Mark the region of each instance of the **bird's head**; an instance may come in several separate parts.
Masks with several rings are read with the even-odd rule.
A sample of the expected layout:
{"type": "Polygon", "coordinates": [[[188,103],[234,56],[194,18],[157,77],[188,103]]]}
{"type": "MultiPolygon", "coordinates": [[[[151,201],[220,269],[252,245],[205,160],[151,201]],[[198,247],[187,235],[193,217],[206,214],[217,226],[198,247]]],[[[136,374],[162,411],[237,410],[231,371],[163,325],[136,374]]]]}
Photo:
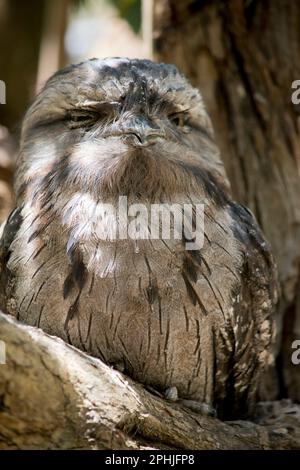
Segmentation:
{"type": "Polygon", "coordinates": [[[173,65],[159,64],[146,60],[135,60],[119,58],[102,59],[92,59],[77,65],[72,65],[54,74],[48,81],[28,111],[23,121],[19,169],[16,182],[19,197],[31,186],[38,188],[40,184],[68,190],[87,190],[98,197],[133,194],[146,197],[151,200],[169,198],[176,192],[189,192],[203,185],[205,191],[207,183],[227,186],[227,181],[214,139],[211,123],[198,90],[192,87],[173,65]]]}

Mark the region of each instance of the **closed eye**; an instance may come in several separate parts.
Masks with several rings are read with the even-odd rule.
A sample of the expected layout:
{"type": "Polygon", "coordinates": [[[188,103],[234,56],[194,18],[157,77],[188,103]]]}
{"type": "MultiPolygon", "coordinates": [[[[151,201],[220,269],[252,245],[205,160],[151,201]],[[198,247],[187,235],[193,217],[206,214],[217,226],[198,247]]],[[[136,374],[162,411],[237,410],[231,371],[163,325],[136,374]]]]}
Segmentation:
{"type": "Polygon", "coordinates": [[[175,125],[177,127],[183,127],[186,125],[187,121],[187,114],[184,112],[176,112],[178,113],[173,113],[169,115],[169,119],[171,123],[175,125]]]}
{"type": "Polygon", "coordinates": [[[69,122],[70,128],[75,128],[89,126],[95,123],[99,118],[99,113],[93,111],[81,110],[70,110],[67,115],[67,119],[69,122]]]}
{"type": "Polygon", "coordinates": [[[90,127],[97,122],[113,120],[116,113],[119,108],[119,103],[111,102],[93,102],[89,107],[85,108],[77,108],[69,110],[67,114],[67,119],[71,128],[76,128],[83,127],[81,128],[90,127]]]}

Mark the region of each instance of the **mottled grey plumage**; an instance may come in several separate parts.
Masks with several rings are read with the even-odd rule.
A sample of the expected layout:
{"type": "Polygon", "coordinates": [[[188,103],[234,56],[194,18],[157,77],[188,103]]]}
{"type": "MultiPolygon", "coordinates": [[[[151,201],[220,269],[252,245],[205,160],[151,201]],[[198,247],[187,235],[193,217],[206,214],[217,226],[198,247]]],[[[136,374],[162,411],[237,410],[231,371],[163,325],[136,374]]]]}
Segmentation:
{"type": "Polygon", "coordinates": [[[272,362],[273,308],[277,298],[274,265],[270,251],[250,211],[232,201],[228,182],[214,139],[210,122],[198,91],[191,87],[174,66],[137,60],[119,59],[93,60],[58,71],[48,82],[27,113],[24,120],[16,181],[17,207],[6,223],[1,242],[1,307],[25,323],[38,326],[112,365],[120,367],[137,380],[161,391],[169,390],[167,396],[200,402],[214,407],[222,418],[241,417],[252,412],[261,375],[266,364],[272,362]],[[205,204],[205,243],[200,251],[187,251],[182,240],[102,240],[96,235],[99,224],[109,225],[112,221],[101,219],[97,211],[100,202],[117,203],[119,195],[127,195],[129,202],[142,202],[147,206],[157,202],[205,204]]]}

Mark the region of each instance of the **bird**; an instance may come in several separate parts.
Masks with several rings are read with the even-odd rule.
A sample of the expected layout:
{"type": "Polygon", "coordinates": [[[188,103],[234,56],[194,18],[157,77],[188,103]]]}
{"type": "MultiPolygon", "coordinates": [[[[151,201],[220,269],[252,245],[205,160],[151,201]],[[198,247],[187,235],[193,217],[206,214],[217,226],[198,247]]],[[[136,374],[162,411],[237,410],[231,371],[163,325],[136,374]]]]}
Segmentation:
{"type": "MultiPolygon", "coordinates": [[[[176,66],[141,59],[108,58],[88,60],[67,66],[50,77],[27,111],[22,124],[19,154],[16,165],[15,186],[16,206],[4,225],[0,246],[0,308],[21,322],[42,329],[118,370],[169,400],[221,419],[239,419],[253,415],[258,398],[258,391],[266,369],[274,360],[274,342],[276,333],[274,314],[278,297],[276,266],[270,247],[250,210],[234,201],[210,119],[199,90],[193,87],[176,66]],[[174,204],[182,212],[185,205],[191,207],[188,231],[178,229],[177,237],[149,237],[148,222],[144,224],[145,236],[128,237],[128,223],[135,220],[128,210],[137,204],[150,213],[153,207],[169,207],[174,204]],[[188,245],[195,240],[196,210],[203,207],[202,243],[188,245]],[[127,202],[128,220],[119,214],[120,199],[127,202]],[[116,226],[122,229],[123,236],[114,236],[116,226]]],[[[171,217],[170,227],[175,230],[175,217],[171,217]]]]}

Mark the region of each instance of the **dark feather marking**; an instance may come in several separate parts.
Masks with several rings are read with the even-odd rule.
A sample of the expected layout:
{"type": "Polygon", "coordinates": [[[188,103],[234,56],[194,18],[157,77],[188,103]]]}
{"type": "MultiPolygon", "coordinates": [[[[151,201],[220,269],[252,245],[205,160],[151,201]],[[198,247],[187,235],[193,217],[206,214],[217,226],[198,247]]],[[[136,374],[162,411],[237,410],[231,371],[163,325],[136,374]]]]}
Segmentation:
{"type": "Polygon", "coordinates": [[[63,288],[63,296],[65,300],[74,289],[77,285],[78,291],[76,298],[74,302],[70,307],[68,311],[65,323],[65,328],[66,330],[69,321],[74,318],[74,316],[78,311],[81,294],[86,282],[87,278],[87,271],[83,261],[82,255],[78,247],[73,247],[70,253],[71,270],[64,283],[63,288]]]}
{"type": "MultiPolygon", "coordinates": [[[[110,322],[109,327],[111,330],[113,326],[114,316],[114,309],[115,311],[114,307],[113,310],[111,311],[110,318],[110,322]]],[[[107,295],[106,299],[106,303],[108,306],[108,301],[111,295],[111,292],[107,295]]]]}
{"type": "Polygon", "coordinates": [[[229,251],[224,248],[226,247],[224,247],[219,243],[215,241],[212,241],[212,243],[216,245],[229,255],[230,257],[232,256],[230,252],[229,251]]]}
{"type": "Polygon", "coordinates": [[[37,323],[37,326],[39,329],[40,325],[41,318],[45,305],[45,304],[43,304],[40,311],[37,323]]]}
{"type": "Polygon", "coordinates": [[[73,304],[69,307],[65,322],[64,326],[65,330],[67,330],[69,321],[73,319],[78,310],[79,299],[80,297],[80,293],[78,293],[76,298],[73,304]]]}
{"type": "Polygon", "coordinates": [[[34,299],[35,293],[36,292],[33,292],[29,301],[26,308],[25,313],[27,314],[30,307],[34,299]]]}
{"type": "Polygon", "coordinates": [[[201,257],[201,258],[203,262],[207,269],[209,276],[211,275],[211,270],[207,262],[203,256],[202,254],[201,257]]]}
{"type": "Polygon", "coordinates": [[[207,241],[210,246],[212,243],[212,242],[209,238],[207,234],[204,232],[204,237],[207,241]]]}
{"type": "Polygon", "coordinates": [[[151,365],[150,361],[148,360],[147,362],[147,355],[144,360],[142,362],[141,368],[143,376],[142,382],[143,380],[143,382],[147,380],[147,375],[149,368],[151,365]]]}
{"type": "Polygon", "coordinates": [[[151,342],[151,317],[152,316],[148,317],[148,333],[147,338],[148,342],[147,343],[147,356],[148,356],[150,352],[151,342]]]}
{"type": "Polygon", "coordinates": [[[173,358],[174,360],[173,354],[173,350],[171,350],[169,361],[170,362],[170,366],[168,370],[167,371],[167,376],[166,378],[168,383],[172,383],[173,373],[174,375],[175,369],[175,368],[173,364],[173,358]]]}
{"type": "Polygon", "coordinates": [[[27,243],[29,243],[36,239],[41,233],[43,229],[41,229],[41,228],[33,232],[30,236],[27,241],[27,243]]]}
{"type": "Polygon", "coordinates": [[[142,291],[141,283],[142,279],[143,278],[139,277],[138,284],[138,286],[140,294],[144,293],[142,291]]]}
{"type": "MultiPolygon", "coordinates": [[[[53,208],[53,204],[48,203],[47,207],[42,211],[38,212],[36,216],[33,219],[31,223],[31,226],[33,226],[37,220],[41,220],[47,213],[47,212],[53,208]]],[[[35,203],[35,198],[34,201],[35,203]]],[[[42,207],[44,207],[43,205],[42,207]]]]}
{"type": "Polygon", "coordinates": [[[200,320],[196,319],[196,324],[197,326],[196,333],[197,338],[197,342],[194,352],[195,355],[198,351],[199,354],[200,344],[200,326],[199,321],[200,320]]]}
{"type": "Polygon", "coordinates": [[[18,307],[17,311],[17,315],[16,317],[18,321],[20,318],[21,309],[24,302],[27,297],[27,292],[22,299],[22,301],[21,301],[19,306],[18,307]]]}
{"type": "Polygon", "coordinates": [[[184,304],[183,308],[185,316],[186,328],[187,333],[189,330],[189,319],[185,305],[184,304]]]}
{"type": "Polygon", "coordinates": [[[150,278],[151,270],[149,262],[147,257],[145,254],[144,258],[147,266],[149,276],[149,280],[150,278]]]}
{"type": "Polygon", "coordinates": [[[22,299],[21,303],[20,304],[18,309],[21,310],[22,306],[24,302],[27,297],[27,292],[22,299]]]}
{"type": "Polygon", "coordinates": [[[194,250],[188,251],[187,249],[186,254],[188,256],[191,261],[192,262],[197,265],[198,269],[201,265],[203,260],[201,252],[198,250],[194,250]]]}
{"type": "Polygon", "coordinates": [[[161,299],[159,295],[158,300],[158,309],[159,319],[159,323],[160,335],[164,334],[163,333],[162,322],[162,314],[161,303],[161,299]]]}
{"type": "Polygon", "coordinates": [[[8,249],[10,245],[14,239],[17,232],[23,220],[23,215],[22,217],[21,212],[23,207],[19,207],[12,211],[8,218],[3,230],[3,233],[1,238],[0,245],[1,249],[8,249]]]}
{"type": "MultiPolygon", "coordinates": [[[[95,278],[95,273],[93,270],[92,278],[89,291],[89,294],[91,294],[94,284],[95,278]]],[[[97,242],[93,256],[93,260],[95,260],[99,246],[99,241],[97,241],[97,242]]],[[[98,204],[99,200],[97,203],[98,204]]]]}
{"type": "Polygon", "coordinates": [[[218,286],[215,286],[215,287],[218,292],[220,296],[223,301],[225,300],[221,291],[218,286]]]}
{"type": "Polygon", "coordinates": [[[100,359],[105,363],[106,361],[104,356],[100,348],[99,347],[98,343],[96,343],[96,348],[100,359]]]}
{"type": "Polygon", "coordinates": [[[48,226],[50,225],[53,220],[54,219],[50,218],[45,223],[32,233],[28,239],[27,243],[29,243],[34,240],[38,237],[42,235],[45,231],[48,226]]]}
{"type": "Polygon", "coordinates": [[[167,322],[166,333],[165,337],[164,348],[164,353],[165,365],[167,368],[167,349],[170,336],[170,320],[168,317],[167,322]]]}
{"type": "Polygon", "coordinates": [[[63,298],[66,299],[74,288],[75,288],[75,283],[73,277],[73,273],[71,272],[67,277],[64,282],[63,289],[63,298]]]}
{"type": "Polygon", "coordinates": [[[240,282],[240,278],[238,277],[237,273],[234,272],[229,266],[225,265],[221,266],[224,267],[230,271],[234,276],[237,280],[239,282],[240,282]]]}
{"type": "Polygon", "coordinates": [[[90,313],[88,323],[87,332],[86,336],[85,341],[86,342],[90,334],[91,326],[93,317],[93,313],[91,310],[90,313]]]}
{"type": "Polygon", "coordinates": [[[191,390],[192,383],[193,379],[192,378],[188,380],[188,384],[187,389],[188,394],[190,394],[191,390]]]}
{"type": "Polygon", "coordinates": [[[109,295],[106,295],[105,304],[105,312],[108,313],[108,309],[109,295]]]}
{"type": "Polygon", "coordinates": [[[32,280],[44,266],[44,265],[51,260],[47,259],[42,263],[40,264],[32,276],[32,280]]]}
{"type": "Polygon", "coordinates": [[[80,323],[80,317],[78,314],[77,319],[77,325],[78,335],[82,351],[86,351],[86,347],[85,347],[81,332],[80,323]]]}
{"type": "MultiPolygon", "coordinates": [[[[129,354],[126,348],[125,344],[120,336],[119,340],[124,350],[126,358],[126,360],[129,364],[132,370],[135,370],[135,368],[134,368],[130,359],[129,354]]],[[[127,370],[127,367],[126,368],[127,370]]]]}
{"type": "Polygon", "coordinates": [[[143,341],[140,342],[139,351],[139,356],[141,356],[143,347],[143,341]]]}
{"type": "Polygon", "coordinates": [[[35,299],[33,300],[36,300],[39,294],[43,287],[46,283],[47,281],[51,276],[51,275],[47,277],[48,278],[44,280],[40,285],[35,295],[35,299]]]}
{"type": "Polygon", "coordinates": [[[204,273],[202,273],[202,274],[209,286],[219,306],[223,316],[225,319],[225,314],[222,306],[215,292],[214,288],[211,283],[210,281],[204,273]]]}
{"type": "Polygon", "coordinates": [[[222,231],[225,231],[223,232],[227,234],[229,233],[228,230],[226,230],[224,226],[215,219],[212,214],[210,214],[206,213],[206,216],[217,225],[221,228],[222,231]]]}
{"type": "Polygon", "coordinates": [[[157,349],[157,363],[159,363],[161,355],[161,342],[159,339],[157,349]]]}
{"type": "MultiPolygon", "coordinates": [[[[195,283],[197,280],[197,271],[203,262],[206,267],[209,274],[210,276],[211,274],[211,270],[200,250],[187,250],[186,252],[186,256],[184,260],[184,267],[190,274],[191,278],[195,283]]],[[[183,244],[187,241],[185,237],[183,239],[183,244]]]]}
{"type": "Polygon", "coordinates": [[[173,254],[172,250],[170,248],[164,239],[161,239],[162,242],[171,253],[173,254]]]}
{"type": "Polygon", "coordinates": [[[113,334],[113,340],[115,340],[117,332],[118,327],[121,319],[122,317],[122,313],[119,314],[121,315],[119,315],[115,324],[115,326],[113,334]]]}
{"type": "Polygon", "coordinates": [[[67,342],[70,344],[72,344],[72,342],[70,334],[68,328],[68,324],[65,326],[64,327],[67,338],[67,342]]]}
{"type": "Polygon", "coordinates": [[[183,271],[182,276],[183,278],[185,283],[188,294],[194,306],[195,305],[198,303],[199,307],[200,305],[201,310],[204,315],[207,315],[208,313],[200,299],[197,293],[192,285],[190,281],[187,277],[185,273],[183,271]]]}
{"type": "Polygon", "coordinates": [[[105,328],[103,331],[104,335],[105,344],[107,351],[110,351],[111,349],[111,345],[109,340],[107,336],[107,332],[105,328]]]}
{"type": "Polygon", "coordinates": [[[74,280],[78,286],[80,290],[82,290],[85,284],[87,276],[87,271],[83,261],[82,255],[79,249],[74,249],[71,256],[72,270],[74,280]]]}
{"type": "Polygon", "coordinates": [[[37,257],[47,245],[45,242],[36,252],[33,256],[32,258],[33,260],[37,258],[37,257]]]}
{"type": "Polygon", "coordinates": [[[186,255],[183,261],[183,270],[186,276],[190,278],[193,282],[196,282],[197,280],[199,267],[195,265],[193,261],[187,256],[186,255]]]}
{"type": "Polygon", "coordinates": [[[159,293],[156,279],[150,279],[150,281],[149,285],[146,290],[147,293],[147,297],[148,301],[151,305],[158,299],[159,295],[158,295],[159,293]]]}
{"type": "Polygon", "coordinates": [[[197,367],[196,365],[194,377],[199,377],[200,370],[202,362],[201,359],[201,346],[198,350],[197,363],[197,367]]]}
{"type": "Polygon", "coordinates": [[[149,285],[146,289],[147,299],[150,305],[152,305],[155,301],[159,299],[159,292],[157,283],[157,279],[153,278],[151,269],[149,261],[146,255],[144,257],[146,265],[148,270],[149,280],[149,285]]]}

